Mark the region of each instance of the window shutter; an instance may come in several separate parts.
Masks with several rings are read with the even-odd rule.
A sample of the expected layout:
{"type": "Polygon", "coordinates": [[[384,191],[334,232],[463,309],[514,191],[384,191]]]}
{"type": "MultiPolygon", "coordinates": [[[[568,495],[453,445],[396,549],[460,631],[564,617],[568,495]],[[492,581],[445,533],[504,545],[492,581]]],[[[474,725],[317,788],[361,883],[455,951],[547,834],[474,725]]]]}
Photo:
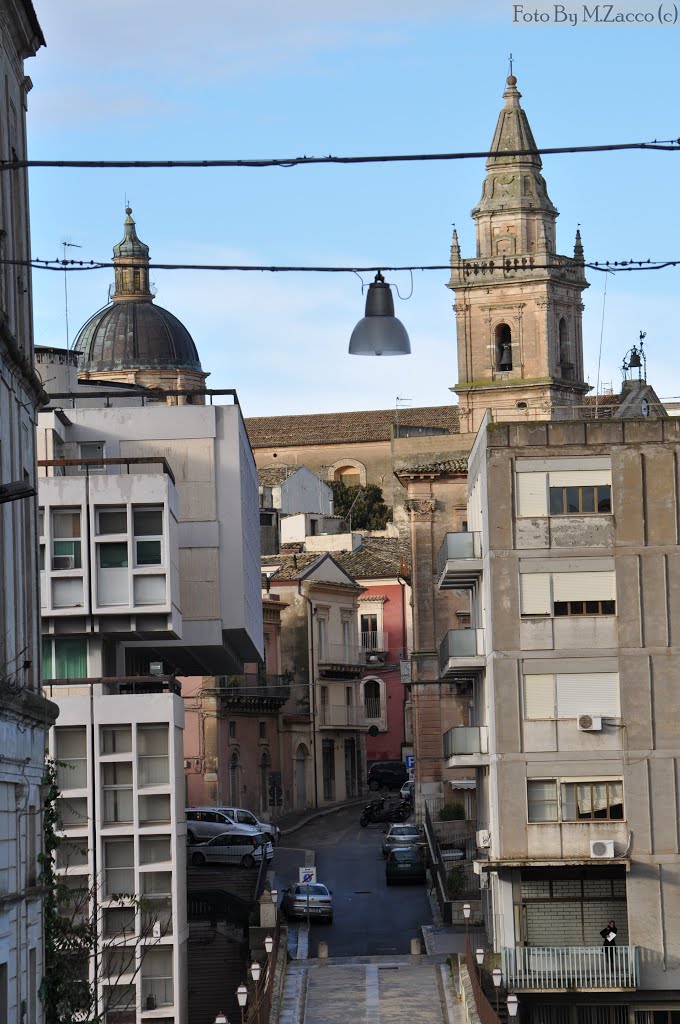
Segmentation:
{"type": "Polygon", "coordinates": [[[524,715],[526,719],[555,719],[555,677],[551,674],[535,675],[525,675],[524,680],[524,715]]]}
{"type": "Polygon", "coordinates": [[[585,487],[601,485],[611,485],[611,470],[606,470],[549,472],[549,485],[552,487],[566,486],[575,487],[585,487]]]}
{"type": "Polygon", "coordinates": [[[527,573],[520,575],[521,611],[522,615],[549,615],[551,612],[550,573],[527,573]]]}
{"type": "Polygon", "coordinates": [[[555,601],[616,600],[616,593],[615,572],[611,571],[587,572],[555,573],[553,577],[553,592],[555,601]]]}
{"type": "Polygon", "coordinates": [[[563,673],[556,676],[557,705],[557,714],[559,718],[571,718],[583,713],[596,714],[608,717],[620,717],[619,673],[563,673]]]}
{"type": "Polygon", "coordinates": [[[518,493],[518,516],[523,517],[543,517],[548,515],[547,482],[545,473],[520,473],[516,474],[518,493]]]}

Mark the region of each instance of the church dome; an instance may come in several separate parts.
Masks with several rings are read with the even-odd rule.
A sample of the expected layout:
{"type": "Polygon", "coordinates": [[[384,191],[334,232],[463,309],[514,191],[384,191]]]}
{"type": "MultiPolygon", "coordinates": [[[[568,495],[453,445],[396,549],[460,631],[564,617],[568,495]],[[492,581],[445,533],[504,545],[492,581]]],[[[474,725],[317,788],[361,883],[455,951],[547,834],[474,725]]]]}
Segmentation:
{"type": "Polygon", "coordinates": [[[196,371],[204,377],[195,344],[186,327],[170,312],[154,303],[149,280],[149,248],[137,236],[131,208],[127,206],[123,240],[113,248],[115,288],[111,303],[93,315],[80,330],[73,345],[79,356],[79,372],[96,374],[139,370],[160,371],[171,370],[196,371]]]}
{"type": "Polygon", "coordinates": [[[149,300],[140,299],[136,301],[115,302],[94,314],[80,330],[74,344],[79,354],[79,367],[80,371],[101,372],[129,369],[186,369],[201,370],[201,365],[193,339],[186,328],[173,314],[149,300]]]}

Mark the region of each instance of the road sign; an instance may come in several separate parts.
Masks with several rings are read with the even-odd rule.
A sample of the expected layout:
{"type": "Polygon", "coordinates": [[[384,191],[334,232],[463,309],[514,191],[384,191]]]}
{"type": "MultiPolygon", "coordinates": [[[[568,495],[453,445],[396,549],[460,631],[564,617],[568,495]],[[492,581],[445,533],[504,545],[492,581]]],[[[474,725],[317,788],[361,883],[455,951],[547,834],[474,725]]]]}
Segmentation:
{"type": "Polygon", "coordinates": [[[303,884],[306,883],[315,883],[317,879],[316,876],[316,866],[311,866],[309,867],[299,867],[299,882],[303,884]]]}
{"type": "Polygon", "coordinates": [[[405,765],[408,771],[409,770],[414,768],[414,755],[405,755],[405,765]]]}

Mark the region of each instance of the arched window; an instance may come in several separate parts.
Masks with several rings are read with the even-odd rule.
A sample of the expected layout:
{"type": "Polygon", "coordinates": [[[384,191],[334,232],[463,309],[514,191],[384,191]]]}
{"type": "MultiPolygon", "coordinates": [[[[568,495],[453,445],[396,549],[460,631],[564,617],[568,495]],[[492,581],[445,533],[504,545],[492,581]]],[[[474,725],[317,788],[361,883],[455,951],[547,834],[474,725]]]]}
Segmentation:
{"type": "Polygon", "coordinates": [[[500,371],[509,371],[513,369],[512,346],[512,337],[510,325],[503,323],[496,325],[495,334],[496,369],[500,371]]]}
{"type": "Polygon", "coordinates": [[[364,684],[364,706],[367,718],[382,718],[382,697],[380,681],[377,679],[368,679],[364,684]]]}
{"type": "Polygon", "coordinates": [[[340,481],[347,486],[365,486],[367,481],[366,478],[366,469],[362,462],[349,458],[344,458],[329,466],[327,470],[327,479],[330,481],[340,481]]]}
{"type": "Polygon", "coordinates": [[[269,804],[269,778],[271,763],[270,757],[267,751],[264,751],[261,756],[259,769],[260,771],[260,808],[262,812],[267,811],[269,804]]]}
{"type": "Polygon", "coordinates": [[[240,804],[239,780],[240,772],[239,757],[237,752],[232,752],[229,767],[229,778],[230,802],[236,806],[240,804]]]}
{"type": "Polygon", "coordinates": [[[347,487],[360,486],[361,478],[359,471],[354,467],[347,466],[336,469],[334,479],[341,482],[347,487]]]}

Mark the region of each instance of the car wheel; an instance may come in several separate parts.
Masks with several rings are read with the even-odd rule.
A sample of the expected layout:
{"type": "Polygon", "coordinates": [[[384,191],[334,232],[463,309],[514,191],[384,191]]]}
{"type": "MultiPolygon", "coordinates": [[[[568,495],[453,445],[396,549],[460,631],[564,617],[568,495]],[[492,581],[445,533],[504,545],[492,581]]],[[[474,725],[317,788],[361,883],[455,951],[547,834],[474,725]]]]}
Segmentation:
{"type": "Polygon", "coordinates": [[[195,838],[193,832],[189,831],[187,833],[187,843],[189,844],[193,844],[195,840],[195,838]]]}
{"type": "Polygon", "coordinates": [[[201,866],[205,864],[205,858],[203,854],[199,852],[194,852],[191,857],[191,861],[192,865],[197,866],[201,866]]]}
{"type": "Polygon", "coordinates": [[[249,869],[253,868],[255,863],[255,859],[251,854],[247,854],[241,859],[241,863],[242,867],[249,869]]]}
{"type": "Polygon", "coordinates": [[[369,783],[369,789],[372,791],[376,791],[380,788],[379,783],[375,780],[371,780],[369,783]]]}

